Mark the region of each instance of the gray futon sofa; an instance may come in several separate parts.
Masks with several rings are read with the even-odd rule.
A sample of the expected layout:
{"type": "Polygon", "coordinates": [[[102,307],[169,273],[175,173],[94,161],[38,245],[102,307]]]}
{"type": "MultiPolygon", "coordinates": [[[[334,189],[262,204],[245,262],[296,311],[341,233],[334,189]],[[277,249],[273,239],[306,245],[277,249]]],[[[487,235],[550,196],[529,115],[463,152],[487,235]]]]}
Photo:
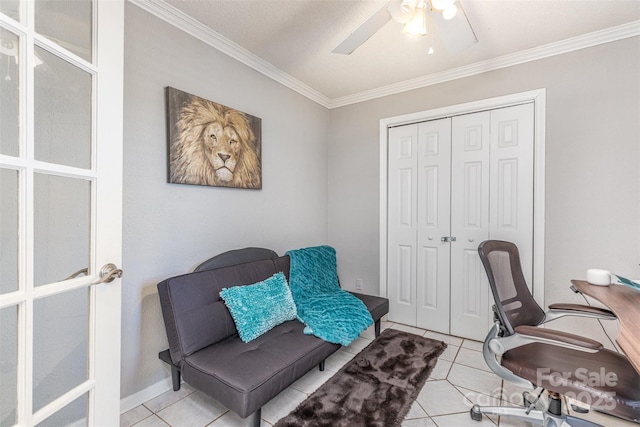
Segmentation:
{"type": "MultiPolygon", "coordinates": [[[[191,273],[167,279],[157,284],[170,349],[160,352],[159,357],[171,366],[174,391],[180,389],[181,375],[186,383],[209,395],[243,418],[249,417],[250,426],[259,426],[262,406],[317,365],[323,371],[325,359],[341,347],[303,333],[304,325],[297,320],[287,321],[246,344],[240,340],[233,319],[219,294],[222,288],[257,283],[281,271],[289,278],[290,259],[265,248],[247,248],[223,253],[204,262],[191,273]]],[[[375,323],[375,336],[380,334],[380,320],[388,311],[388,299],[353,293],[367,306],[375,323]]]]}

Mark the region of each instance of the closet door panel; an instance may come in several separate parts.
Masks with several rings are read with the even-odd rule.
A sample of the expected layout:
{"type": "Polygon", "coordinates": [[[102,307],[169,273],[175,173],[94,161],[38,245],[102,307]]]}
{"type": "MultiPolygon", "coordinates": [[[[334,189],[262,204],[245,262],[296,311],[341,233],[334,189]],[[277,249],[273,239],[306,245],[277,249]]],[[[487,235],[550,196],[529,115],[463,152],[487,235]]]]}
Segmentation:
{"type": "Polygon", "coordinates": [[[491,113],[491,168],[490,191],[491,195],[490,210],[491,223],[490,232],[491,239],[510,241],[518,245],[524,277],[530,289],[533,282],[532,272],[533,264],[533,199],[534,109],[533,103],[494,110],[491,113]]]}
{"type": "Polygon", "coordinates": [[[418,173],[417,160],[417,125],[409,125],[389,129],[389,140],[388,215],[388,294],[390,305],[389,320],[416,326],[416,289],[417,261],[417,178],[418,173]]]}
{"type": "Polygon", "coordinates": [[[449,333],[450,279],[450,244],[441,241],[441,237],[449,235],[450,229],[451,127],[451,118],[419,123],[418,128],[418,177],[417,200],[418,208],[417,241],[418,252],[417,261],[417,326],[442,333],[449,333]]]}
{"type": "Polygon", "coordinates": [[[483,340],[488,330],[490,322],[488,281],[482,267],[477,251],[478,244],[489,237],[489,222],[490,142],[490,111],[454,117],[452,124],[451,233],[456,239],[451,245],[451,334],[479,340],[483,340]]]}

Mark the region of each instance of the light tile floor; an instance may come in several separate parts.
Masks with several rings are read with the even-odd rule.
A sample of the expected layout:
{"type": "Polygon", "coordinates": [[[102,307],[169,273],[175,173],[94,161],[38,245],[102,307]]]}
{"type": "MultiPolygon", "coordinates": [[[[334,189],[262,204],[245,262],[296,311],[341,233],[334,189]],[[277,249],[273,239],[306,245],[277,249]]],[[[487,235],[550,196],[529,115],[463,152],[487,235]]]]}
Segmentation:
{"type": "MultiPolygon", "coordinates": [[[[469,411],[473,404],[496,406],[514,406],[522,404],[522,389],[503,381],[488,369],[481,354],[482,343],[391,322],[383,322],[382,329],[393,328],[444,341],[449,345],[440,357],[430,377],[403,422],[403,427],[528,427],[530,423],[495,417],[483,417],[481,422],[471,421],[469,411]]],[[[245,421],[209,397],[183,383],[179,392],[168,391],[121,415],[120,427],[240,427],[245,426],[245,421]]],[[[371,327],[349,346],[339,350],[326,360],[324,373],[315,368],[273,399],[262,410],[262,426],[269,427],[291,411],[311,393],[328,379],[356,354],[366,347],[375,338],[371,327]]],[[[609,427],[631,426],[635,424],[592,411],[588,414],[574,414],[609,427]]]]}

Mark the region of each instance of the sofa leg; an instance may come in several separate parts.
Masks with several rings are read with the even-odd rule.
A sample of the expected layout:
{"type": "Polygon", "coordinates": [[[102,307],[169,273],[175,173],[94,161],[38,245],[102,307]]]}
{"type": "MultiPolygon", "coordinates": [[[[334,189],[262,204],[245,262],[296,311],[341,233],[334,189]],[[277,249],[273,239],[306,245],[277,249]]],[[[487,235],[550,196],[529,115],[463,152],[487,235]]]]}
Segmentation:
{"type": "Polygon", "coordinates": [[[379,318],[375,323],[374,325],[375,337],[377,337],[380,335],[381,331],[381,321],[379,318]]]}
{"type": "Polygon", "coordinates": [[[180,390],[181,384],[181,373],[178,367],[177,367],[173,365],[171,366],[172,380],[173,390],[176,391],[180,390]]]}
{"type": "Polygon", "coordinates": [[[166,363],[171,367],[172,380],[173,390],[178,391],[181,385],[181,375],[179,367],[173,363],[170,355],[170,351],[168,349],[159,353],[159,358],[166,363]]]}
{"type": "Polygon", "coordinates": [[[258,408],[255,412],[251,414],[246,418],[247,422],[246,425],[249,427],[260,427],[261,421],[261,408],[258,408]]]}
{"type": "Polygon", "coordinates": [[[324,371],[325,369],[325,360],[324,360],[320,362],[318,366],[320,371],[324,371]]]}

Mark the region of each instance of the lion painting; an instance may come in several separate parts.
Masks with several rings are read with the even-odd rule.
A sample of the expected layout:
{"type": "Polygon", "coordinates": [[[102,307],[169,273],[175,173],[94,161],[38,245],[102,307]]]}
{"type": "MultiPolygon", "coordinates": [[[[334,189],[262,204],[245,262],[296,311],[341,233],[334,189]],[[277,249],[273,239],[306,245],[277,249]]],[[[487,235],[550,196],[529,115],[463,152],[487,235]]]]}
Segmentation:
{"type": "Polygon", "coordinates": [[[167,88],[167,95],[169,111],[169,182],[174,183],[257,189],[261,188],[260,134],[257,139],[255,133],[260,131],[260,119],[246,114],[239,111],[172,88],[167,88]]]}

